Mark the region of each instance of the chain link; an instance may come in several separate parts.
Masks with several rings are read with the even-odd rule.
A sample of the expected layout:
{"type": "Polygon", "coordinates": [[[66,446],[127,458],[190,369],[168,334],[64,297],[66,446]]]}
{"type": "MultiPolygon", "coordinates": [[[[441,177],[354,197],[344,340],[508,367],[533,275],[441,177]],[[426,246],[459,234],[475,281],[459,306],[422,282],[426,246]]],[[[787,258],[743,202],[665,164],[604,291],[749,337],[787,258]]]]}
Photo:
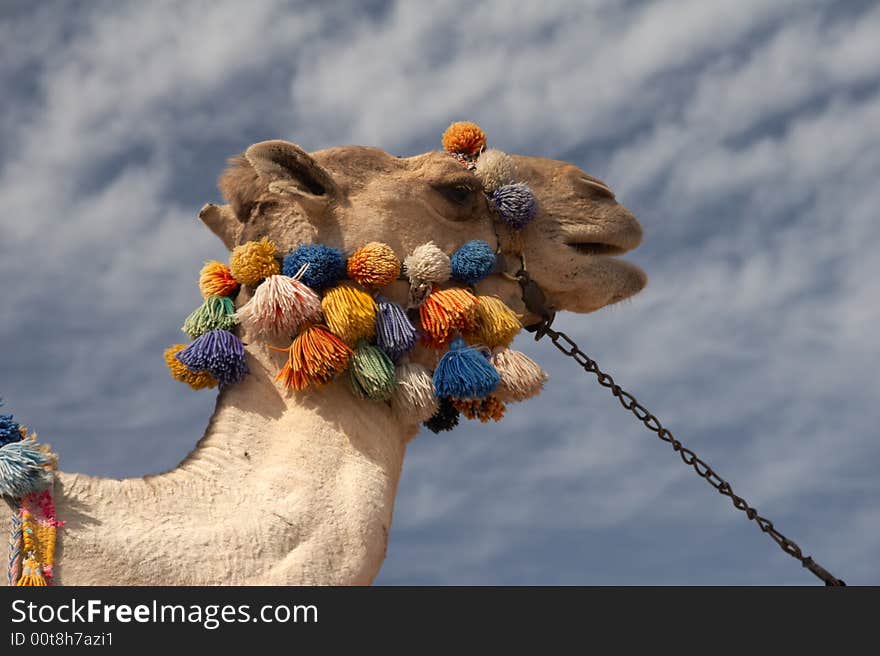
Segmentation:
{"type": "Polygon", "coordinates": [[[535,332],[535,339],[539,340],[546,335],[559,351],[575,360],[587,372],[596,375],[599,385],[609,389],[614,397],[650,430],[662,440],[671,444],[673,450],[677,452],[684,463],[692,467],[696,473],[710,484],[721,494],[730,498],[734,506],[745,513],[748,519],[755,521],[763,532],[769,535],[785,553],[800,561],[803,566],[824,582],[826,586],[845,586],[845,582],[835,577],[808,556],[804,556],[799,546],[776,529],[771,521],[759,515],[756,509],[749,505],[747,501],[734,493],[730,484],[719,476],[710,466],[674,437],[672,433],[661,424],[660,420],[630,394],[617,385],[612,377],[600,369],[595,361],[585,354],[569,336],[550,327],[552,317],[548,317],[540,325],[528,327],[535,332]]]}

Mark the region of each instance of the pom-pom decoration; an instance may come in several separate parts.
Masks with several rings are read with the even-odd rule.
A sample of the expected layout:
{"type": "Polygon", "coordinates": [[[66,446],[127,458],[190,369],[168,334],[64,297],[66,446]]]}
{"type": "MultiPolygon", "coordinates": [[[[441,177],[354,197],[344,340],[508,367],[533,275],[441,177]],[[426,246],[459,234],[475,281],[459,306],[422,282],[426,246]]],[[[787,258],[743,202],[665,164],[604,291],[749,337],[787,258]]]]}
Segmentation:
{"type": "Polygon", "coordinates": [[[192,372],[207,372],[212,376],[223,386],[238,383],[248,371],[243,344],[238,337],[225,330],[213,330],[201,336],[185,348],[176,353],[175,357],[192,372]]]}
{"type": "Polygon", "coordinates": [[[423,423],[424,426],[436,434],[447,431],[451,431],[459,424],[460,414],[459,410],[455,408],[450,399],[446,398],[439,399],[437,410],[433,416],[423,423]]]}
{"type": "Polygon", "coordinates": [[[521,230],[533,220],[537,213],[537,201],[531,189],[526,184],[516,183],[499,187],[492,193],[491,198],[500,217],[509,227],[515,230],[521,230]]]}
{"type": "Polygon", "coordinates": [[[0,496],[15,498],[20,498],[48,486],[52,479],[53,456],[46,447],[38,444],[30,438],[6,444],[0,448],[0,496]]]}
{"type": "Polygon", "coordinates": [[[349,369],[349,381],[352,389],[360,398],[384,401],[390,399],[394,388],[394,366],[392,361],[381,349],[369,344],[364,340],[360,340],[351,358],[349,369]]]}
{"type": "Polygon", "coordinates": [[[239,287],[239,283],[232,274],[227,265],[215,260],[211,260],[206,262],[200,271],[199,282],[199,286],[202,296],[206,298],[213,296],[230,296],[234,294],[239,287]]]}
{"type": "Polygon", "coordinates": [[[321,314],[321,300],[315,292],[299,280],[283,275],[271,275],[262,284],[257,287],[251,299],[236,312],[235,316],[241,325],[258,337],[289,337],[295,334],[301,325],[308,321],[319,321],[321,314]]]}
{"type": "Polygon", "coordinates": [[[509,155],[497,149],[489,149],[479,155],[475,168],[475,172],[482,184],[484,191],[491,194],[500,187],[514,183],[516,174],[516,168],[513,158],[509,155]]]}
{"type": "Polygon", "coordinates": [[[486,136],[482,129],[475,123],[467,121],[462,121],[458,122],[453,122],[444,132],[442,136],[442,146],[448,152],[465,155],[475,155],[485,148],[487,143],[486,136]]]}
{"type": "Polygon", "coordinates": [[[189,315],[182,326],[182,331],[193,340],[211,330],[232,330],[236,323],[235,310],[234,304],[229,297],[211,296],[204,300],[201,306],[189,315]]]}
{"type": "Polygon", "coordinates": [[[479,350],[467,346],[461,338],[457,338],[452,341],[449,349],[441,358],[433,374],[435,394],[438,398],[450,397],[456,399],[470,399],[487,397],[496,389],[500,381],[500,376],[494,367],[479,350]]]}
{"type": "Polygon", "coordinates": [[[300,274],[299,280],[305,285],[316,291],[320,291],[335,284],[346,277],[345,258],[340,250],[320,244],[301,244],[284,258],[282,266],[282,273],[290,278],[300,274]],[[309,266],[300,275],[303,265],[309,266]]]}
{"type": "Polygon", "coordinates": [[[393,361],[397,360],[412,349],[416,340],[416,331],[403,308],[399,305],[379,295],[376,299],[377,310],[375,331],[376,335],[376,343],[393,361]]]}
{"type": "Polygon", "coordinates": [[[412,253],[404,259],[403,267],[405,274],[413,286],[424,283],[441,284],[449,280],[452,275],[450,257],[432,242],[428,242],[415,248],[412,253]]]}
{"type": "Polygon", "coordinates": [[[311,385],[319,386],[325,384],[347,368],[353,352],[343,341],[323,326],[310,324],[306,324],[287,349],[271,348],[276,351],[287,352],[288,356],[287,362],[276,377],[275,381],[292,390],[301,391],[311,385]]]}
{"type": "Polygon", "coordinates": [[[429,419],[438,411],[438,401],[434,394],[433,382],[430,371],[421,364],[406,362],[396,367],[394,375],[394,387],[391,397],[391,406],[394,414],[398,419],[415,423],[420,423],[429,419]]]}
{"type": "Polygon", "coordinates": [[[344,282],[326,291],[321,302],[324,315],[327,325],[331,331],[351,346],[355,345],[359,339],[371,340],[375,334],[375,324],[377,308],[374,299],[362,289],[355,284],[348,282],[344,282]]]}
{"type": "Polygon", "coordinates": [[[386,244],[378,242],[371,242],[351,253],[347,263],[347,271],[349,278],[367,287],[384,287],[397,279],[400,273],[400,261],[391,247],[386,244]]]}
{"type": "Polygon", "coordinates": [[[495,394],[499,399],[508,402],[516,402],[525,400],[539,394],[548,379],[547,373],[542,369],[538,363],[523,353],[512,349],[504,349],[496,352],[492,355],[491,362],[498,372],[500,377],[500,382],[495,394]]]}
{"type": "Polygon", "coordinates": [[[494,396],[490,396],[482,399],[453,399],[452,404],[458,410],[469,420],[477,419],[482,423],[486,423],[490,421],[498,422],[503,418],[506,408],[504,403],[494,396]]]}
{"type": "Polygon", "coordinates": [[[461,331],[465,340],[474,345],[481,345],[490,348],[510,346],[509,345],[522,328],[519,316],[497,297],[481,295],[477,297],[477,303],[472,324],[461,331]]]}
{"type": "Polygon", "coordinates": [[[254,286],[266,278],[280,272],[280,267],[275,257],[275,244],[266,237],[259,241],[251,241],[236,247],[232,252],[230,259],[230,270],[235,279],[242,284],[254,286]]]}
{"type": "Polygon", "coordinates": [[[22,433],[20,424],[14,420],[13,415],[0,414],[0,447],[12,442],[16,442],[22,440],[22,433]]]}
{"type": "Polygon", "coordinates": [[[218,382],[213,376],[206,371],[193,372],[185,365],[177,359],[176,355],[188,346],[185,344],[177,344],[170,347],[164,351],[164,357],[171,376],[178,381],[188,384],[191,389],[198,390],[217,387],[218,382]]]}
{"type": "Polygon", "coordinates": [[[440,349],[446,346],[457,332],[469,326],[473,320],[474,312],[477,302],[476,297],[466,290],[458,288],[452,288],[431,292],[419,308],[421,326],[424,342],[431,347],[440,349]]]}
{"type": "Polygon", "coordinates": [[[452,278],[470,285],[474,285],[488,276],[492,271],[495,265],[496,259],[494,251],[487,242],[480,240],[473,240],[467,242],[454,252],[450,259],[452,278]]]}

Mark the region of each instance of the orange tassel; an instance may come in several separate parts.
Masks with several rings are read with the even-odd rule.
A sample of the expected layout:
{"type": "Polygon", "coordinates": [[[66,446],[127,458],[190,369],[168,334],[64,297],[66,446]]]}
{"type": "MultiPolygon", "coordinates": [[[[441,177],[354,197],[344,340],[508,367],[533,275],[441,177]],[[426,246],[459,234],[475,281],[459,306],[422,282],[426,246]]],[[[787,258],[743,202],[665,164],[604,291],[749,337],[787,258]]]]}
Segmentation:
{"type": "Polygon", "coordinates": [[[430,346],[441,349],[446,347],[458,331],[465,329],[472,325],[477,302],[477,298],[465,289],[457,288],[434,291],[430,293],[420,307],[420,316],[424,342],[430,346]]]}
{"type": "Polygon", "coordinates": [[[229,267],[221,262],[214,260],[210,260],[205,263],[200,272],[199,281],[199,287],[203,297],[206,299],[211,296],[230,296],[238,289],[239,285],[238,281],[233,277],[229,267]]]}
{"type": "Polygon", "coordinates": [[[497,422],[502,419],[506,410],[506,405],[497,398],[493,396],[480,399],[452,399],[452,405],[464,415],[467,419],[479,419],[482,423],[486,423],[491,420],[497,422]]]}
{"type": "Polygon", "coordinates": [[[307,323],[288,348],[282,349],[269,346],[274,350],[288,353],[288,360],[275,378],[275,382],[280,382],[286,387],[300,392],[310,385],[318,386],[326,383],[346,369],[353,351],[338,337],[323,326],[307,323]]]}

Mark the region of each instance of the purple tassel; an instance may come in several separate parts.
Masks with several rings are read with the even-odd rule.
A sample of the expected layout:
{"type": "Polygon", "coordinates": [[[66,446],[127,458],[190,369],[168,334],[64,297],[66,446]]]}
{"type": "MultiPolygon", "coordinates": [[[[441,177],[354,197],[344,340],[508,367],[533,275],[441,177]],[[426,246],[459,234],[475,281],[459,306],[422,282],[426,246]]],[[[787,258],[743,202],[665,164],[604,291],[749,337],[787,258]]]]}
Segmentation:
{"type": "Polygon", "coordinates": [[[177,359],[189,369],[194,372],[207,371],[223,386],[239,383],[248,371],[243,344],[238,337],[227,331],[218,329],[210,331],[199,337],[188,346],[176,354],[177,359]]]}
{"type": "Polygon", "coordinates": [[[537,215],[537,201],[531,189],[524,182],[500,186],[492,195],[493,200],[502,220],[514,230],[521,230],[537,215]]]}
{"type": "Polygon", "coordinates": [[[376,299],[378,310],[376,316],[376,332],[377,344],[392,360],[396,361],[412,349],[416,340],[416,331],[414,327],[401,306],[379,295],[376,299]]]}

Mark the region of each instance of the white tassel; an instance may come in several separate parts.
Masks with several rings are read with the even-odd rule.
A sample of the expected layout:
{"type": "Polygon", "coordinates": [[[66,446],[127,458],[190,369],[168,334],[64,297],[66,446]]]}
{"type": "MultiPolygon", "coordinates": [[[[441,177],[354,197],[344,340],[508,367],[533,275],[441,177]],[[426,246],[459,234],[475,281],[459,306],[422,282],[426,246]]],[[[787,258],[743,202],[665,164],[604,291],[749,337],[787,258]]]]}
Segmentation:
{"type": "Polygon", "coordinates": [[[396,417],[411,423],[420,423],[427,420],[437,412],[438,402],[434,394],[434,388],[431,374],[425,367],[419,364],[406,362],[396,367],[394,385],[391,398],[392,409],[396,417]]]}
{"type": "Polygon", "coordinates": [[[518,402],[538,395],[548,379],[547,373],[541,368],[539,364],[521,352],[506,348],[493,353],[492,362],[500,376],[500,383],[494,394],[499,399],[506,402],[518,402]]]}
{"type": "Polygon", "coordinates": [[[514,161],[508,154],[496,149],[488,149],[481,154],[476,163],[476,174],[481,181],[486,192],[490,193],[502,186],[515,182],[516,168],[514,161]]]}
{"type": "Polygon", "coordinates": [[[295,334],[301,325],[307,321],[318,321],[321,315],[321,300],[313,290],[297,280],[283,275],[271,275],[258,286],[252,298],[236,312],[236,320],[257,337],[289,337],[295,334]]]}

